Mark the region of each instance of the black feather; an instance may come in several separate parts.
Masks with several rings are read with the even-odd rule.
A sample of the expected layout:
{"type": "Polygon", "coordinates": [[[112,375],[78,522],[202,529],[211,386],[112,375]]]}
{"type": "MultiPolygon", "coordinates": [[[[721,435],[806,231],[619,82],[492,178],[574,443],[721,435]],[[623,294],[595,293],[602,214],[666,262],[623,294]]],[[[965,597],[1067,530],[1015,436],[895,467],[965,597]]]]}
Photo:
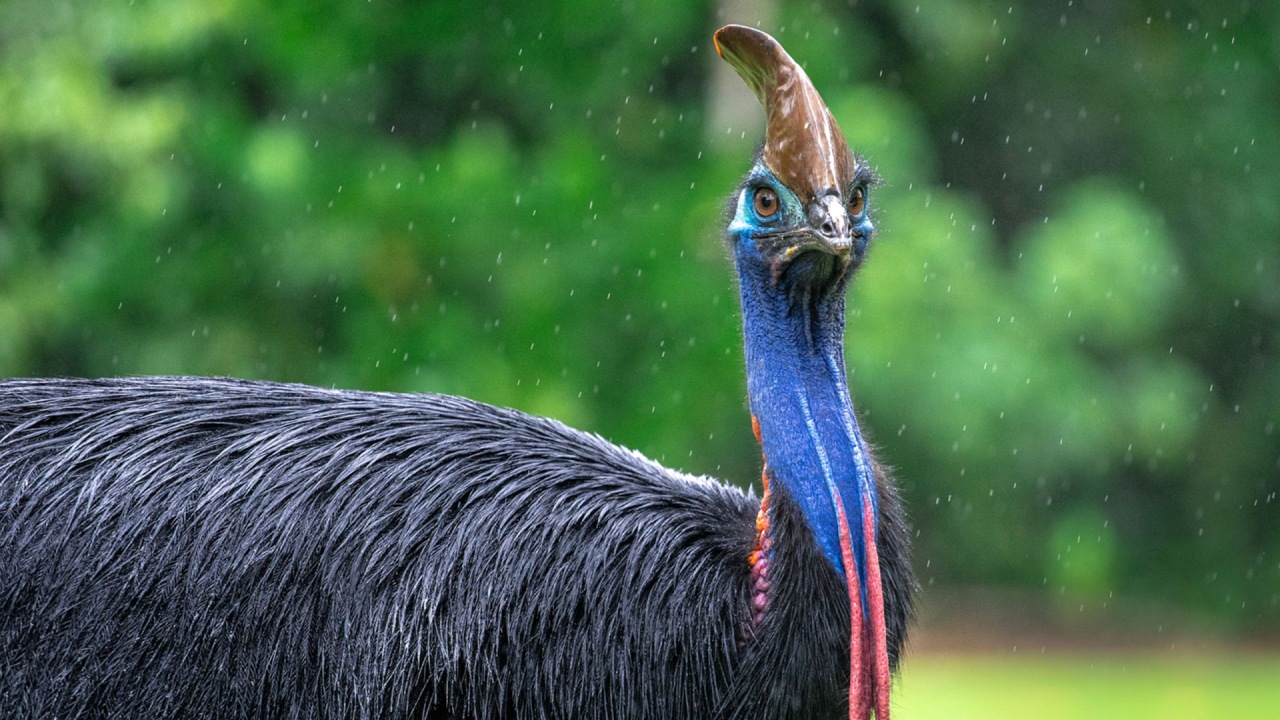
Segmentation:
{"type": "MultiPolygon", "coordinates": [[[[448,396],[368,393],[219,379],[151,378],[141,380],[0,380],[0,716],[23,718],[650,718],[839,717],[848,680],[848,613],[843,586],[803,528],[804,518],[780,495],[777,544],[791,559],[779,558],[770,612],[754,637],[743,637],[749,613],[749,566],[758,500],[734,488],[669,470],[633,452],[549,420],[448,396]]],[[[891,484],[881,481],[881,553],[892,655],[901,647],[909,603],[906,531],[891,484]]]]}

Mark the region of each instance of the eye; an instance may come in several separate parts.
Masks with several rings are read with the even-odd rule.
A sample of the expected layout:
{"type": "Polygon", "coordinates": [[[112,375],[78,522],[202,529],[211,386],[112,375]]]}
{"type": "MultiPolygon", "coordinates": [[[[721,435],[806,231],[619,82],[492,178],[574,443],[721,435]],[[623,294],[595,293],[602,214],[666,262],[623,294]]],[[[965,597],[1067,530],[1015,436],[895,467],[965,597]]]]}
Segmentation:
{"type": "Polygon", "coordinates": [[[864,188],[858,187],[852,191],[847,205],[847,209],[850,216],[857,217],[861,215],[865,209],[866,199],[866,194],[864,188]]]}
{"type": "Polygon", "coordinates": [[[762,187],[755,190],[753,197],[754,210],[760,218],[769,218],[776,214],[779,206],[779,200],[776,192],[766,187],[762,187]]]}

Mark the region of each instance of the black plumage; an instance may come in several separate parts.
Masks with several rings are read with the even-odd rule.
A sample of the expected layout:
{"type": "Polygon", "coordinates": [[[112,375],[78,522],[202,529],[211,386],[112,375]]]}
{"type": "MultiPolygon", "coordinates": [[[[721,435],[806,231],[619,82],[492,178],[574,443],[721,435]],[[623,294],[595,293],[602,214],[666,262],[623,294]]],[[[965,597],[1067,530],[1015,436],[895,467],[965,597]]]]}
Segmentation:
{"type": "MultiPolygon", "coordinates": [[[[848,680],[848,611],[843,584],[811,542],[788,542],[805,523],[782,493],[774,496],[779,553],[772,611],[754,631],[748,627],[748,566],[758,500],[734,488],[680,473],[558,422],[448,396],[369,393],[219,379],[153,378],[108,380],[0,380],[0,708],[11,717],[496,718],[839,717],[848,680]]],[[[892,652],[901,647],[908,604],[906,536],[892,491],[883,490],[880,533],[892,652]]]]}

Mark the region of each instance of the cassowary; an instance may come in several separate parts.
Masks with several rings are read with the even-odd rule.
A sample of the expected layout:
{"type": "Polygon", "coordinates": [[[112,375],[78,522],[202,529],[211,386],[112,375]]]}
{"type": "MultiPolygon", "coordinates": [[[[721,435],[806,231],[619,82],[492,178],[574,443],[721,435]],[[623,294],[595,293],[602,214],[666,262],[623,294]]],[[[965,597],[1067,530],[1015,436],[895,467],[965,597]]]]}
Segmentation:
{"type": "Polygon", "coordinates": [[[726,237],[740,282],[750,411],[764,457],[763,497],[673,470],[560,423],[453,397],[359,392],[223,379],[6,380],[0,383],[0,716],[19,718],[849,718],[889,717],[890,675],[903,644],[912,589],[907,530],[896,489],[869,449],[852,406],[842,350],[846,285],[864,257],[870,232],[867,167],[855,157],[805,73],[770,36],[731,25],[716,33],[717,48],[764,103],[768,122],[764,146],[731,202],[726,237]]]}

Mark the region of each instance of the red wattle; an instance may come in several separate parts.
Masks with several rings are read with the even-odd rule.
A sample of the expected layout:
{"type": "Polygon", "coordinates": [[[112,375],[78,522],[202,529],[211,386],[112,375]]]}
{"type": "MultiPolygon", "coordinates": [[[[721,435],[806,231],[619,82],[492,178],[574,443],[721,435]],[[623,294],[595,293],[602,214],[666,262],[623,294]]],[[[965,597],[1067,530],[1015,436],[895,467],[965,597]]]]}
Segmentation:
{"type": "Polygon", "coordinates": [[[874,653],[873,672],[875,692],[875,711],[877,720],[889,720],[889,700],[891,681],[887,650],[886,623],[877,544],[874,512],[869,501],[864,501],[863,534],[867,565],[868,600],[872,639],[872,649],[874,653]]]}
{"type": "Polygon", "coordinates": [[[864,662],[867,649],[863,631],[860,585],[851,539],[850,529],[841,499],[837,496],[834,503],[837,516],[842,559],[845,571],[850,609],[851,628],[850,633],[850,662],[848,706],[850,720],[867,720],[870,716],[870,701],[873,679],[868,672],[868,663],[864,662]]]}

